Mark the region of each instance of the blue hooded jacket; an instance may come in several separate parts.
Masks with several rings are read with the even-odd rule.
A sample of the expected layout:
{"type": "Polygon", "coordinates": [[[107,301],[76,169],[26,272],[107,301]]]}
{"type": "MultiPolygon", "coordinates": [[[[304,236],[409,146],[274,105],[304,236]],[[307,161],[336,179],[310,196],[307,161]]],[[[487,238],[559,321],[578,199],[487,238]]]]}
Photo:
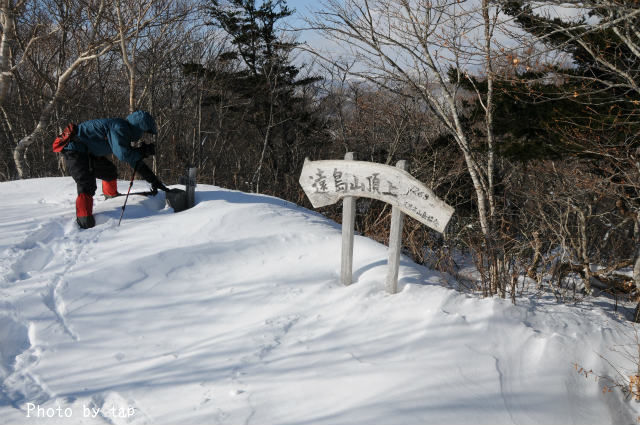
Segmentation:
{"type": "Polygon", "coordinates": [[[125,119],[117,118],[96,119],[83,122],[78,125],[76,135],[63,150],[89,153],[95,156],[105,156],[113,153],[119,160],[127,162],[133,167],[142,157],[141,152],[131,146],[131,142],[138,141],[145,132],[157,135],[157,129],[155,121],[151,115],[144,111],[135,111],[125,119]]]}

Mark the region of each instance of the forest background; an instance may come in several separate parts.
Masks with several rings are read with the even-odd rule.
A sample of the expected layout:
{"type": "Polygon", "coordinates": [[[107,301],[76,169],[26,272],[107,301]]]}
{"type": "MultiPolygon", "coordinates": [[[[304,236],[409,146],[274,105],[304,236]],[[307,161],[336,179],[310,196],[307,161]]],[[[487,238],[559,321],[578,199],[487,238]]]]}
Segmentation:
{"type": "MultiPolygon", "coordinates": [[[[149,111],[158,122],[153,168],[164,182],[174,184],[190,165],[198,168],[198,182],[271,195],[310,207],[297,181],[305,159],[342,159],[346,152],[355,152],[356,159],[393,165],[400,159],[409,161],[409,171],[457,211],[443,236],[408,218],[404,227],[403,250],[417,262],[457,277],[463,290],[513,299],[551,293],[561,302],[575,302],[600,290],[622,300],[637,301],[640,291],[640,153],[638,111],[640,100],[640,2],[614,0],[580,1],[331,0],[299,11],[282,0],[0,0],[0,181],[66,175],[62,160],[51,151],[51,141],[69,123],[104,117],[122,117],[139,108],[149,111]]],[[[391,211],[387,204],[359,199],[355,230],[381,242],[387,241],[391,211]]],[[[321,209],[328,216],[340,221],[340,205],[321,209]]],[[[119,178],[130,178],[131,169],[119,163],[119,178]]]]}

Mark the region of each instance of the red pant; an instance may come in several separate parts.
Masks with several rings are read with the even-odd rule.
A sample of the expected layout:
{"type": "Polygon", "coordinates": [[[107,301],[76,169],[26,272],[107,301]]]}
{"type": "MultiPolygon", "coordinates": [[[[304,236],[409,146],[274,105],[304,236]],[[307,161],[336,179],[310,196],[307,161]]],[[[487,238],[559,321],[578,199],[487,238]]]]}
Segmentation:
{"type": "Polygon", "coordinates": [[[67,170],[77,184],[77,188],[78,196],[76,200],[76,213],[78,224],[83,228],[93,227],[95,223],[92,212],[93,208],[93,196],[97,190],[96,182],[96,178],[103,179],[103,193],[108,196],[113,196],[117,194],[117,169],[115,165],[105,157],[97,157],[90,154],[72,151],[63,151],[63,156],[67,170]]]}

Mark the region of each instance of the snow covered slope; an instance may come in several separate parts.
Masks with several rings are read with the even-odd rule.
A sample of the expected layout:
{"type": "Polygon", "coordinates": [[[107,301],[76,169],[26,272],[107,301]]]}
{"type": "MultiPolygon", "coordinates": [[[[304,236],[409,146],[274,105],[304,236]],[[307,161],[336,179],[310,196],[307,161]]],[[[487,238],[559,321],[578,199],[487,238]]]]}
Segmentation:
{"type": "Polygon", "coordinates": [[[105,200],[96,195],[96,228],[80,231],[74,223],[75,183],[68,177],[0,183],[0,423],[7,424],[468,424],[633,424],[640,411],[634,401],[625,401],[618,390],[603,395],[601,383],[577,373],[574,364],[614,377],[614,371],[601,355],[621,368],[632,368],[632,361],[610,350],[634,346],[634,327],[591,304],[576,307],[524,301],[516,307],[504,300],[471,298],[442,286],[440,276],[404,259],[399,273],[402,292],[391,297],[383,292],[387,248],[364,237],[355,238],[354,286],[339,285],[340,231],[337,225],[319,215],[278,199],[199,185],[194,208],[175,215],[160,195],[154,198],[131,197],[121,227],[116,226],[124,198],[105,200]]]}

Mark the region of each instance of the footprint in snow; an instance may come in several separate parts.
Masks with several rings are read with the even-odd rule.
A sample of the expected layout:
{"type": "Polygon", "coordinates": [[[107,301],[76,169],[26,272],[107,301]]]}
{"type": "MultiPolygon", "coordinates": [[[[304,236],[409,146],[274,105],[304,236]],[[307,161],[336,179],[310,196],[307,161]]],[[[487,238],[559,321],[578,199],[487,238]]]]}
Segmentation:
{"type": "Polygon", "coordinates": [[[108,392],[95,395],[91,398],[91,402],[87,406],[91,415],[95,417],[99,417],[103,419],[107,422],[114,425],[126,425],[130,424],[137,425],[143,425],[151,423],[151,419],[137,404],[134,400],[125,398],[117,392],[110,391],[108,392]]]}
{"type": "Polygon", "coordinates": [[[56,222],[43,223],[39,228],[32,232],[21,242],[17,244],[12,248],[7,250],[3,256],[6,260],[0,267],[4,275],[4,280],[10,283],[29,279],[32,273],[42,271],[54,258],[54,252],[50,246],[53,241],[60,238],[64,235],[64,230],[61,225],[56,222]]]}
{"type": "Polygon", "coordinates": [[[31,372],[32,367],[39,362],[41,351],[37,346],[33,346],[30,329],[30,325],[25,324],[10,316],[0,316],[0,374],[0,398],[17,408],[27,403],[43,404],[51,398],[51,393],[37,375],[31,372]]]}

